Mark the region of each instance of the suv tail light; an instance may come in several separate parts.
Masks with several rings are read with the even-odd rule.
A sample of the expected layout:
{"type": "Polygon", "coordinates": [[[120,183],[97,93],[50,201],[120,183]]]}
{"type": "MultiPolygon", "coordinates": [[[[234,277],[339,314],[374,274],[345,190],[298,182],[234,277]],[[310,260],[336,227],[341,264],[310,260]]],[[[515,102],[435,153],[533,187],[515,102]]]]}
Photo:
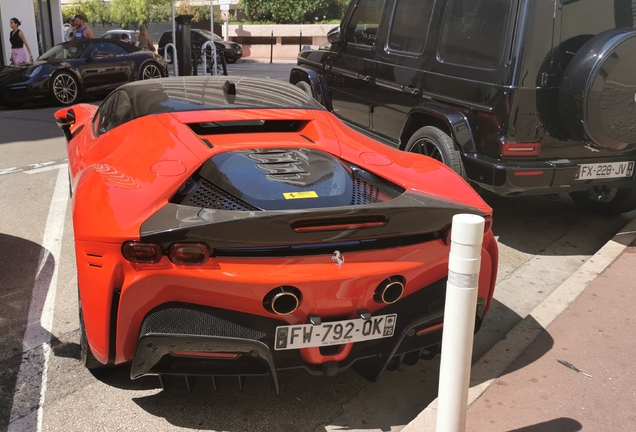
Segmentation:
{"type": "Polygon", "coordinates": [[[534,157],[539,156],[540,150],[540,143],[535,142],[521,143],[516,143],[502,142],[501,149],[501,156],[516,157],[534,157]]]}
{"type": "Polygon", "coordinates": [[[122,252],[125,259],[132,262],[141,263],[155,263],[159,262],[162,256],[162,251],[159,245],[151,243],[131,242],[126,242],[123,246],[122,252]]]}
{"type": "Polygon", "coordinates": [[[209,260],[209,253],[207,245],[200,243],[176,243],[170,246],[168,255],[170,260],[175,264],[180,265],[203,265],[209,260]]]}

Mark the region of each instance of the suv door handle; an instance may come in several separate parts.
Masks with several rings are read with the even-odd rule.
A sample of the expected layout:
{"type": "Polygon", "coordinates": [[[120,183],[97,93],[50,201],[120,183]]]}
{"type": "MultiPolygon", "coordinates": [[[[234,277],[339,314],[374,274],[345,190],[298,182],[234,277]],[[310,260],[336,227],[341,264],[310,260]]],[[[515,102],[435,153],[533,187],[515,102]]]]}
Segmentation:
{"type": "Polygon", "coordinates": [[[362,74],[358,74],[356,77],[356,78],[365,82],[369,82],[371,78],[369,75],[362,74]]]}
{"type": "Polygon", "coordinates": [[[407,94],[413,95],[417,95],[419,93],[420,89],[412,86],[413,85],[408,85],[410,86],[402,86],[402,91],[407,94]]]}

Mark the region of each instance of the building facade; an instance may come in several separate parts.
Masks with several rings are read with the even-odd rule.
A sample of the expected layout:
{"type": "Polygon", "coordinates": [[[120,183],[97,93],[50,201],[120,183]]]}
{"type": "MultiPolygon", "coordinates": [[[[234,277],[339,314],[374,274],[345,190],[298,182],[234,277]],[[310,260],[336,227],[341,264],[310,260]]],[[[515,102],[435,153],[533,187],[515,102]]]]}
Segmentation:
{"type": "Polygon", "coordinates": [[[24,34],[35,58],[56,44],[63,41],[63,30],[61,6],[61,0],[0,0],[0,66],[8,65],[11,51],[11,47],[9,39],[11,30],[9,20],[16,17],[22,24],[20,28],[24,34]]]}

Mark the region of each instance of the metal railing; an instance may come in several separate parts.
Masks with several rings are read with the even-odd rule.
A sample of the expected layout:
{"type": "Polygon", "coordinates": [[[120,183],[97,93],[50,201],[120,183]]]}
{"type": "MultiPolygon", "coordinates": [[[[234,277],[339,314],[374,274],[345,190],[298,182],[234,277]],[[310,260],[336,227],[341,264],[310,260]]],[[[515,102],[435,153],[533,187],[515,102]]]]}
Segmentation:
{"type": "Polygon", "coordinates": [[[222,71],[221,70],[221,75],[226,76],[228,75],[227,70],[227,65],[223,51],[216,49],[216,45],[211,41],[207,41],[202,45],[201,50],[201,56],[203,60],[203,71],[204,75],[208,73],[207,51],[209,46],[213,46],[212,50],[213,49],[215,53],[212,57],[211,74],[215,76],[219,74],[219,60],[222,71]]]}
{"type": "Polygon", "coordinates": [[[178,59],[177,55],[177,51],[175,45],[172,43],[167,43],[164,49],[164,59],[167,63],[168,61],[168,50],[171,46],[172,50],[172,55],[173,67],[174,77],[179,76],[178,71],[177,59],[178,59]]]}

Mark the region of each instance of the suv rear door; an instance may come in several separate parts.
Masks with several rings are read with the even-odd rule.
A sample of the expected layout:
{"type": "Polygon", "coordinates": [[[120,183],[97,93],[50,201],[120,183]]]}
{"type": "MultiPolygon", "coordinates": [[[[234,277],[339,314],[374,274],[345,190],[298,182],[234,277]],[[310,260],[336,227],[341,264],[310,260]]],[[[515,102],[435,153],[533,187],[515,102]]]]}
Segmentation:
{"type": "Polygon", "coordinates": [[[332,105],[335,113],[345,119],[366,128],[370,127],[370,101],[372,80],[376,47],[376,39],[385,2],[384,0],[357,0],[356,4],[351,10],[349,19],[345,21],[342,38],[342,42],[332,48],[330,71],[327,75],[329,87],[331,91],[332,105]]]}
{"type": "Polygon", "coordinates": [[[372,93],[373,115],[373,128],[377,133],[398,141],[403,124],[410,110],[419,103],[422,93],[422,86],[427,65],[432,56],[424,51],[430,22],[433,15],[435,0],[395,0],[385,14],[388,25],[383,25],[378,45],[375,69],[375,80],[372,93]]]}

